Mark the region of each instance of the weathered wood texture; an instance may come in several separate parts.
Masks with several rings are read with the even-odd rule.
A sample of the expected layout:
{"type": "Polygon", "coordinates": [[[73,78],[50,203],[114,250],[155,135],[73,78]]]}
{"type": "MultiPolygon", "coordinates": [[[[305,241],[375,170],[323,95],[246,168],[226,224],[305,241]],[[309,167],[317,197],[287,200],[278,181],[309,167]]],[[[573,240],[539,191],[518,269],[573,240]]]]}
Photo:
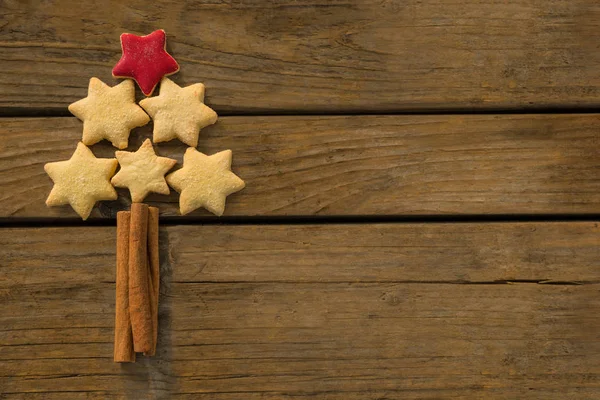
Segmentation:
{"type": "Polygon", "coordinates": [[[102,2],[61,0],[52,2],[5,0],[0,3],[0,59],[0,111],[7,113],[29,109],[65,111],[68,104],[85,96],[89,78],[93,76],[112,83],[111,70],[120,57],[119,35],[123,32],[146,34],[158,28],[166,29],[169,48],[181,65],[181,72],[174,77],[179,84],[203,82],[207,85],[207,102],[219,112],[232,113],[373,112],[424,109],[428,110],[595,106],[600,106],[600,56],[597,50],[600,28],[600,8],[596,0],[517,0],[513,1],[477,0],[456,1],[446,0],[293,0],[233,1],[114,0],[102,2]]]}
{"type": "MultiPolygon", "coordinates": [[[[411,223],[276,225],[198,225],[161,227],[160,237],[162,273],[168,272],[174,282],[367,282],[371,283],[408,282],[488,283],[511,281],[526,281],[589,283],[600,282],[600,269],[596,268],[600,253],[600,229],[597,222],[573,222],[529,223],[438,223],[416,224],[411,223]]],[[[71,227],[67,228],[5,228],[0,231],[0,288],[22,285],[30,287],[65,282],[75,285],[91,285],[98,282],[115,282],[116,227],[71,227]]]]}
{"type": "MultiPolygon", "coordinates": [[[[600,114],[579,115],[381,116],[330,117],[316,116],[248,117],[223,117],[217,124],[202,131],[199,149],[207,153],[233,149],[233,170],[248,183],[244,190],[229,197],[225,215],[247,216],[300,215],[383,215],[594,213],[600,211],[600,160],[598,156],[600,114]]],[[[3,190],[0,200],[0,217],[39,217],[78,218],[69,206],[47,208],[44,202],[53,184],[42,168],[45,163],[70,158],[81,133],[81,122],[74,118],[60,118],[42,118],[4,119],[0,125],[0,186],[3,190]]],[[[130,196],[126,190],[120,190],[120,200],[102,204],[92,212],[92,218],[114,217],[118,210],[129,208],[130,196]]],[[[166,216],[178,215],[178,195],[174,191],[170,196],[152,195],[147,199],[166,216]]],[[[160,154],[180,159],[186,147],[177,140],[156,146],[160,154]]],[[[130,149],[136,149],[151,133],[151,126],[133,131],[130,149]]],[[[114,157],[114,149],[105,142],[92,148],[98,156],[114,157]]],[[[208,212],[199,209],[192,216],[209,216],[208,212]]]]}
{"type": "Polygon", "coordinates": [[[162,229],[161,327],[157,357],[123,366],[111,362],[114,315],[114,228],[1,229],[0,236],[0,395],[3,399],[162,398],[203,399],[438,399],[597,399],[600,394],[600,363],[598,279],[598,225],[594,223],[525,223],[517,224],[397,224],[306,226],[177,226],[162,229]],[[532,280],[528,283],[498,284],[507,280],[532,280]],[[558,284],[576,278],[582,285],[558,284]],[[549,280],[555,284],[533,283],[549,280]]]}

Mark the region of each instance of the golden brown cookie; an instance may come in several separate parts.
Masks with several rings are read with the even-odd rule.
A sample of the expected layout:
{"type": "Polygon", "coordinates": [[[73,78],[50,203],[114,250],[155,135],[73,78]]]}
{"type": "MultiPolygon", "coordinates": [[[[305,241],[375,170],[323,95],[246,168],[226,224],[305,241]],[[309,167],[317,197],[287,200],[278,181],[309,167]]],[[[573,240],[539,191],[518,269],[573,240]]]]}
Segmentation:
{"type": "Polygon", "coordinates": [[[69,204],[86,221],[93,207],[97,201],[117,199],[117,193],[110,183],[110,179],[114,174],[118,164],[116,159],[110,159],[96,158],[88,147],[80,142],[70,160],[48,163],[43,167],[54,183],[53,188],[46,201],[47,206],[55,206],[69,204]]]}
{"type": "Polygon", "coordinates": [[[150,118],[135,102],[135,89],[133,80],[126,80],[114,87],[110,87],[97,78],[90,78],[87,97],[69,105],[68,110],[84,123],[82,142],[86,145],[92,145],[104,139],[109,140],[116,148],[123,149],[127,147],[130,132],[133,128],[145,125],[149,122],[150,118]]]}
{"type": "Polygon", "coordinates": [[[168,186],[165,180],[164,175],[176,164],[176,160],[164,157],[157,156],[154,150],[150,139],[146,139],[139,149],[135,152],[116,151],[115,155],[121,167],[118,173],[113,177],[111,181],[114,186],[128,188],[131,194],[132,202],[142,202],[147,195],[151,192],[168,195],[170,191],[168,186]]]}
{"type": "Polygon", "coordinates": [[[217,216],[221,216],[224,211],[227,196],[244,188],[246,184],[231,171],[232,151],[227,150],[208,156],[191,147],[185,151],[183,168],[170,174],[166,178],[168,184],[180,193],[180,214],[185,215],[200,207],[203,207],[217,216]]]}
{"type": "Polygon", "coordinates": [[[153,138],[154,143],[167,141],[177,138],[189,146],[196,147],[198,142],[199,131],[203,128],[215,123],[218,119],[216,112],[204,104],[204,85],[200,83],[182,88],[167,78],[162,78],[159,95],[141,100],[140,105],[152,118],[154,123],[153,138]]]}

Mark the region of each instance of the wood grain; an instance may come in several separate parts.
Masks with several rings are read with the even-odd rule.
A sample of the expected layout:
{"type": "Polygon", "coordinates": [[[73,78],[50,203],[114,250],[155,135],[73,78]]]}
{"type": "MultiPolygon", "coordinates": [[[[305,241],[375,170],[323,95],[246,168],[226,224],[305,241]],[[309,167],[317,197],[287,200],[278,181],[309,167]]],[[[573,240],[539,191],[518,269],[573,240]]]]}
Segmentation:
{"type": "MultiPolygon", "coordinates": [[[[168,274],[171,281],[186,283],[209,282],[359,282],[382,283],[417,282],[488,283],[514,281],[593,283],[600,281],[600,270],[596,267],[600,254],[598,243],[600,229],[597,222],[578,222],[530,223],[329,224],[321,225],[251,225],[162,226],[160,234],[162,274],[168,274]],[[178,266],[165,272],[165,263],[178,266]]],[[[92,285],[97,282],[115,283],[114,268],[116,233],[115,227],[71,227],[67,228],[5,228],[0,231],[0,290],[19,285],[31,287],[56,283],[56,276],[73,285],[92,285]]]]}
{"type": "Polygon", "coordinates": [[[595,0],[468,0],[459,2],[448,0],[423,1],[419,0],[246,0],[231,2],[200,0],[183,2],[171,0],[83,1],[24,2],[7,0],[1,3],[0,111],[4,113],[29,112],[66,112],[67,105],[85,96],[89,78],[95,76],[109,83],[117,82],[111,76],[111,69],[120,57],[119,35],[124,32],[147,34],[158,28],[166,29],[169,49],[181,65],[181,72],[174,77],[179,84],[206,83],[208,104],[221,113],[314,113],[391,112],[413,110],[521,109],[543,107],[598,107],[600,103],[600,56],[597,50],[600,29],[600,8],[595,0]]]}
{"type": "MultiPolygon", "coordinates": [[[[228,197],[225,216],[283,216],[388,215],[597,213],[600,208],[600,159],[596,150],[600,147],[600,114],[581,114],[577,115],[518,115],[372,116],[338,117],[310,116],[254,117],[223,117],[217,124],[202,131],[199,150],[210,154],[226,149],[233,150],[233,171],[246,181],[246,189],[228,197]]],[[[73,118],[6,118],[0,126],[0,185],[3,189],[0,204],[0,218],[78,218],[69,206],[49,208],[43,204],[53,184],[43,171],[44,163],[70,158],[81,133],[81,122],[73,118]]],[[[119,201],[102,203],[91,213],[91,218],[114,218],[117,211],[130,208],[130,198],[127,190],[120,190],[119,201]]],[[[178,196],[174,191],[170,196],[152,195],[146,200],[159,208],[163,216],[178,216],[178,196]]],[[[185,146],[176,140],[157,146],[158,153],[181,161],[185,146]]],[[[151,126],[133,131],[130,150],[136,149],[151,132],[151,126]]],[[[105,142],[92,147],[97,156],[114,157],[114,149],[105,142]]],[[[198,210],[190,216],[210,217],[207,211],[198,210]]]]}
{"type": "Polygon", "coordinates": [[[600,395],[598,360],[600,356],[597,251],[598,224],[582,223],[463,224],[397,224],[308,226],[174,226],[161,230],[161,241],[168,249],[160,253],[162,274],[159,343],[156,357],[120,367],[112,362],[114,311],[114,227],[0,229],[0,305],[0,395],[7,399],[131,398],[136,397],[196,399],[422,399],[426,398],[523,399],[594,399],[600,395]],[[581,285],[559,284],[574,276],[587,277],[581,285]],[[507,278],[532,282],[500,284],[507,278]],[[335,243],[319,243],[326,233],[335,243]],[[538,284],[548,276],[555,284],[538,284]],[[277,258],[279,275],[271,273],[277,258]],[[37,249],[24,258],[26,247],[37,249]]]}

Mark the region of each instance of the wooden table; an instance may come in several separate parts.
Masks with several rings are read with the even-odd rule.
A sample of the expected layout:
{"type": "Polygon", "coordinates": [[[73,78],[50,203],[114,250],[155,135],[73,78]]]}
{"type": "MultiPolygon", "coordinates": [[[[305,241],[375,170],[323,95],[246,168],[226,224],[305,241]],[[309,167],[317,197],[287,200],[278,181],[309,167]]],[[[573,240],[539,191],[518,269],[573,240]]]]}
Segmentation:
{"type": "MultiPolygon", "coordinates": [[[[600,399],[600,113],[600,6],[596,0],[360,0],[36,1],[5,0],[0,2],[0,386],[0,399],[298,399],[600,399]],[[225,217],[218,219],[203,211],[178,217],[176,195],[150,197],[148,202],[161,208],[161,284],[160,331],[157,356],[126,365],[112,363],[115,283],[115,213],[130,206],[129,194],[121,190],[119,200],[100,204],[84,224],[70,208],[47,208],[44,204],[52,183],[43,170],[44,163],[69,158],[81,136],[82,123],[68,113],[67,105],[85,96],[90,76],[115,84],[110,71],[120,56],[119,33],[146,34],[160,27],[167,31],[169,50],[182,65],[174,80],[181,85],[204,82],[208,103],[222,116],[217,124],[202,131],[199,150],[208,153],[232,149],[234,172],[246,180],[247,188],[229,198],[225,217]]],[[[181,159],[185,146],[175,141],[157,146],[160,154],[181,159]]],[[[152,130],[149,126],[133,131],[130,149],[136,149],[152,130]]],[[[97,156],[112,156],[114,150],[106,142],[92,147],[97,156]]]]}

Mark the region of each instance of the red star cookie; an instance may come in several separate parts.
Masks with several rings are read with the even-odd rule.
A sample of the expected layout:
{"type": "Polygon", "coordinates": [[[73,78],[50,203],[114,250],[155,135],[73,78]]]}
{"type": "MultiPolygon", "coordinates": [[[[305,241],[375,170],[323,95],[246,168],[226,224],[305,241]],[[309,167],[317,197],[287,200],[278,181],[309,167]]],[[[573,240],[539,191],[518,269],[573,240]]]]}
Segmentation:
{"type": "Polygon", "coordinates": [[[143,93],[147,96],[151,95],[154,89],[163,76],[171,75],[179,70],[179,66],[173,57],[166,52],[166,38],[164,30],[157,30],[146,36],[138,36],[127,33],[121,34],[122,57],[113,69],[112,74],[114,77],[125,78],[132,78],[137,82],[143,93]]]}

